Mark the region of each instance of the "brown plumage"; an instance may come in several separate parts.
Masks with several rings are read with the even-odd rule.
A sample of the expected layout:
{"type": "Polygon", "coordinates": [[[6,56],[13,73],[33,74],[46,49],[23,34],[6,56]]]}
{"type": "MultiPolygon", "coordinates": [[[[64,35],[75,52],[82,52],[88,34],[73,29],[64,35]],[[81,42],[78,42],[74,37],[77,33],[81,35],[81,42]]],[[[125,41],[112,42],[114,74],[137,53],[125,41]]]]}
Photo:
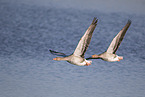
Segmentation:
{"type": "Polygon", "coordinates": [[[116,55],[116,52],[120,45],[124,37],[126,32],[130,26],[131,24],[131,20],[128,20],[127,24],[126,24],[120,32],[115,36],[107,50],[106,52],[105,50],[105,52],[98,55],[96,55],[96,54],[91,56],[91,57],[85,59],[102,59],[106,61],[112,62],[119,61],[123,59],[123,57],[121,56],[116,55]]]}
{"type": "Polygon", "coordinates": [[[69,55],[70,56],[65,56],[64,53],[60,53],[52,50],[49,51],[53,54],[56,54],[64,56],[62,57],[57,57],[52,60],[58,60],[56,61],[63,60],[64,60],[72,64],[80,66],[86,66],[91,65],[92,61],[89,61],[84,58],[84,55],[90,43],[92,36],[94,30],[95,30],[97,23],[98,19],[94,18],[91,24],[88,29],[87,29],[85,33],[80,40],[73,54],[69,55]]]}

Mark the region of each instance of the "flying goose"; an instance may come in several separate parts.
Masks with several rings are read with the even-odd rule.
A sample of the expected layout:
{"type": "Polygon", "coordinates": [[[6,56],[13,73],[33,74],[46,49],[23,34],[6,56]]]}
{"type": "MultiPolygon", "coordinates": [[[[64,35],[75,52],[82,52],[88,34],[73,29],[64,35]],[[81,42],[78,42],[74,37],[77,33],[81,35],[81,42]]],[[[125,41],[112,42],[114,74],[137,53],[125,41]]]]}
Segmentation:
{"type": "Polygon", "coordinates": [[[131,19],[130,21],[129,19],[127,23],[120,32],[115,36],[107,50],[106,52],[105,50],[105,52],[98,55],[96,55],[96,54],[91,56],[91,57],[85,59],[100,59],[111,62],[119,61],[123,59],[123,56],[120,56],[116,55],[116,52],[120,45],[125,35],[125,34],[129,27],[131,23],[131,19]]]}
{"type": "Polygon", "coordinates": [[[84,58],[84,55],[90,43],[92,36],[94,30],[95,30],[97,23],[98,19],[94,18],[91,24],[88,29],[87,29],[85,33],[80,40],[73,54],[72,54],[68,56],[63,53],[58,52],[51,50],[49,50],[51,53],[59,56],[63,56],[62,57],[58,57],[52,59],[54,60],[58,60],[56,61],[64,60],[72,64],[80,66],[87,66],[91,65],[92,61],[89,61],[84,58]]]}

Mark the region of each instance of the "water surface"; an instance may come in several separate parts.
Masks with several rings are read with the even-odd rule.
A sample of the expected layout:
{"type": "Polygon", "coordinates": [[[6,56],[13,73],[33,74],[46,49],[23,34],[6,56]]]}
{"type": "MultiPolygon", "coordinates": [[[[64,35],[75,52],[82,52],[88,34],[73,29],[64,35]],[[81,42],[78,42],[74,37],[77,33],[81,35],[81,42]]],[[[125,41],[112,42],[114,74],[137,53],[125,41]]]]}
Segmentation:
{"type": "Polygon", "coordinates": [[[121,13],[105,13],[98,11],[90,9],[84,10],[83,9],[79,10],[71,8],[58,8],[53,6],[42,6],[22,4],[16,4],[8,2],[1,2],[0,5],[0,93],[2,97],[69,97],[128,97],[144,97],[145,93],[145,49],[144,51],[145,45],[145,17],[144,15],[121,13]],[[93,54],[98,54],[103,52],[106,50],[113,38],[122,28],[127,22],[128,18],[132,20],[132,23],[120,47],[117,52],[118,55],[124,56],[124,60],[119,62],[115,62],[111,63],[100,60],[93,60],[92,66],[86,66],[82,67],[73,65],[64,61],[55,61],[51,60],[56,56],[50,54],[49,49],[51,49],[62,52],[68,54],[72,54],[79,40],[93,20],[93,17],[97,17],[99,20],[97,27],[93,34],[92,40],[88,49],[86,53],[85,57],[88,57],[93,54]]]}

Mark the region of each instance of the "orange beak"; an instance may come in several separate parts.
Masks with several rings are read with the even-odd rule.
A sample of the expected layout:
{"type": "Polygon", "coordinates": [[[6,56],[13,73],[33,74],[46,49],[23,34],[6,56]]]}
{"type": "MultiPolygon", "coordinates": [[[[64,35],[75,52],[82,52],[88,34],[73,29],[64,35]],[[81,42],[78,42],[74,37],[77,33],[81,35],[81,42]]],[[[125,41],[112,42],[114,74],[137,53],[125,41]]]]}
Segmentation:
{"type": "Polygon", "coordinates": [[[97,55],[95,54],[96,55],[92,55],[92,58],[96,58],[97,55]]]}

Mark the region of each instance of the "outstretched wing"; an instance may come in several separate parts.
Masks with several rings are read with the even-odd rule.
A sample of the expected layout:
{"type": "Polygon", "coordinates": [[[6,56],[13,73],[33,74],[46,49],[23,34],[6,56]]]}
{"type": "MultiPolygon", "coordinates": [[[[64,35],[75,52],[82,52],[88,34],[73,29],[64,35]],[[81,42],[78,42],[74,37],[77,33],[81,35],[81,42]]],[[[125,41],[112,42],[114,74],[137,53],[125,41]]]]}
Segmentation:
{"type": "Polygon", "coordinates": [[[68,56],[63,53],[57,52],[52,50],[48,50],[52,53],[51,54],[59,56],[65,57],[68,56]]]}
{"type": "Polygon", "coordinates": [[[129,27],[131,23],[131,19],[130,21],[129,19],[127,23],[123,28],[115,37],[112,41],[110,45],[107,50],[107,52],[115,54],[115,53],[119,47],[125,35],[125,34],[129,27]]]}
{"type": "Polygon", "coordinates": [[[93,32],[95,30],[97,23],[98,19],[94,18],[90,26],[89,27],[86,31],[82,38],[80,40],[73,54],[76,56],[79,56],[84,57],[84,55],[90,43],[93,32]]]}

